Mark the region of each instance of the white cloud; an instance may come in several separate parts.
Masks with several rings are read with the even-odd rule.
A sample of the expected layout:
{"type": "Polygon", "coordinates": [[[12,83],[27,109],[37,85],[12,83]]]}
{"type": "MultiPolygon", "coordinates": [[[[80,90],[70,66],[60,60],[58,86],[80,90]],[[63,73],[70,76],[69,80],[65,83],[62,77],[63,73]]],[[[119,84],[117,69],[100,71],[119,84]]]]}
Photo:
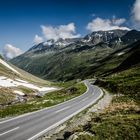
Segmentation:
{"type": "Polygon", "coordinates": [[[124,18],[116,19],[116,18],[112,20],[113,24],[119,26],[126,22],[126,19],[124,18]]]}
{"type": "Polygon", "coordinates": [[[6,59],[11,59],[23,53],[22,50],[21,50],[18,48],[17,48],[10,44],[6,44],[4,47],[3,52],[4,57],[8,58],[6,59]]]}
{"type": "Polygon", "coordinates": [[[41,43],[42,41],[43,43],[43,38],[41,36],[35,35],[34,39],[34,43],[37,44],[41,43]]]}
{"type": "Polygon", "coordinates": [[[73,38],[80,37],[80,34],[76,34],[76,28],[74,24],[75,23],[70,23],[66,25],[60,25],[55,27],[51,26],[46,26],[42,25],[42,27],[41,25],[42,31],[44,35],[47,40],[51,39],[58,40],[60,38],[64,38],[62,39],[69,38],[73,38]]]}
{"type": "Polygon", "coordinates": [[[133,6],[132,15],[133,21],[135,25],[136,28],[140,28],[140,0],[136,0],[133,6]]]}
{"type": "Polygon", "coordinates": [[[88,24],[86,28],[90,31],[93,32],[94,31],[98,31],[103,30],[101,31],[113,30],[117,29],[126,30],[130,30],[130,29],[126,27],[120,26],[121,25],[126,21],[124,18],[119,19],[113,18],[112,20],[108,19],[103,19],[98,17],[94,19],[90,22],[88,24]]]}

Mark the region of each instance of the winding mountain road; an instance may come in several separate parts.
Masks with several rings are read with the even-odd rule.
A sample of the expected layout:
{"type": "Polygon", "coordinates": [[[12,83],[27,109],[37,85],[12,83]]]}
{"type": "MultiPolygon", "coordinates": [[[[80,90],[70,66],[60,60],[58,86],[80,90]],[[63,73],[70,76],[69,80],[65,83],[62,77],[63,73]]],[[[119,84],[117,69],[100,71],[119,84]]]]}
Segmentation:
{"type": "Polygon", "coordinates": [[[93,104],[103,96],[103,92],[102,91],[99,87],[92,85],[86,80],[84,82],[87,87],[87,91],[82,95],[80,96],[60,104],[49,108],[47,108],[37,111],[23,115],[7,120],[0,122],[0,140],[33,140],[37,138],[50,130],[61,124],[72,117],[88,107],[93,104]]]}

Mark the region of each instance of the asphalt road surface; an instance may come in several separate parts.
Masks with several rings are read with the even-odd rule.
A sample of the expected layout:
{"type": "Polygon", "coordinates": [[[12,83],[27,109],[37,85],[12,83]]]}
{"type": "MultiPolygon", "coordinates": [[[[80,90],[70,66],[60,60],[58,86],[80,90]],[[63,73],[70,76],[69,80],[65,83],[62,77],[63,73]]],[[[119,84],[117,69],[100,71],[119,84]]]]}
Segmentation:
{"type": "Polygon", "coordinates": [[[103,92],[102,91],[99,87],[92,85],[86,80],[84,82],[87,87],[87,91],[82,95],[73,99],[60,104],[49,108],[44,109],[34,112],[23,115],[7,120],[0,122],[0,140],[33,140],[37,138],[45,133],[61,124],[72,117],[88,107],[93,104],[103,96],[103,92]]]}

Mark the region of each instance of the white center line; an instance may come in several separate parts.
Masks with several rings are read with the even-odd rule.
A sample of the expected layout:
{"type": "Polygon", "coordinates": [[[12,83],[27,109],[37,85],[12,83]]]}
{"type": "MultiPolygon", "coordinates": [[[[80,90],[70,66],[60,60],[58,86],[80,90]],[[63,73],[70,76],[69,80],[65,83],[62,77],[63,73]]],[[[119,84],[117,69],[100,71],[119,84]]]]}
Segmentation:
{"type": "Polygon", "coordinates": [[[56,111],[55,113],[57,113],[65,110],[71,107],[69,106],[66,107],[56,111]]]}
{"type": "Polygon", "coordinates": [[[84,101],[88,99],[90,97],[87,97],[82,100],[83,101],[84,101]]]}
{"type": "Polygon", "coordinates": [[[17,128],[14,128],[5,132],[1,133],[0,136],[1,136],[8,133],[13,131],[19,129],[19,127],[15,127],[17,128]]]}

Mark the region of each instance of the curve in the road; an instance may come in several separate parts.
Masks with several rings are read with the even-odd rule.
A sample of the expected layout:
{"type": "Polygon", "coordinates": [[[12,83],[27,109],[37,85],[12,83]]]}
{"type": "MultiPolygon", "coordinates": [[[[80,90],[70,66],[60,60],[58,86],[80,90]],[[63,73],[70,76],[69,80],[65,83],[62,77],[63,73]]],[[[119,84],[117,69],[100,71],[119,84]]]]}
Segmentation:
{"type": "Polygon", "coordinates": [[[102,91],[99,87],[92,85],[86,80],[84,82],[87,87],[87,91],[82,95],[73,99],[70,100],[62,103],[58,105],[37,111],[16,117],[12,119],[7,120],[0,122],[0,139],[5,140],[33,140],[37,138],[50,130],[56,127],[80,112],[88,107],[93,104],[103,96],[103,92],[102,91]]]}

